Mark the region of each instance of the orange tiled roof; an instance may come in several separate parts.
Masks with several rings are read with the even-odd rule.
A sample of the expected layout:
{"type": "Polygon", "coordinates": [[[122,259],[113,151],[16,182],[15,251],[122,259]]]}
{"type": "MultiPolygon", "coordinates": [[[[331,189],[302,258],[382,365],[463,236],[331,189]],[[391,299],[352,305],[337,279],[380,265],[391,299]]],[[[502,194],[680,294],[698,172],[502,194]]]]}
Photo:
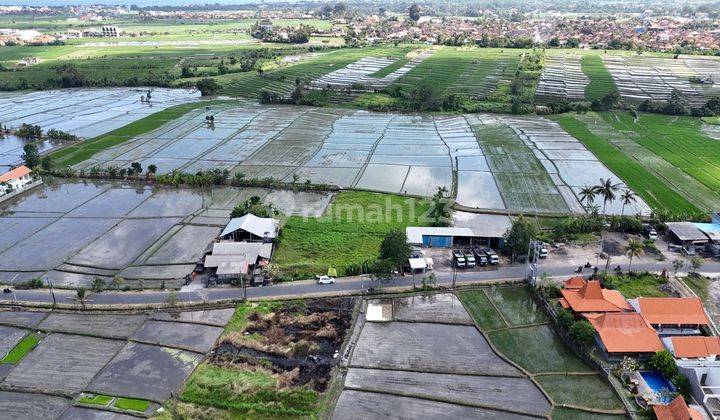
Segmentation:
{"type": "Polygon", "coordinates": [[[11,180],[16,179],[29,174],[31,171],[27,166],[22,165],[0,176],[0,182],[6,182],[11,180]]]}
{"type": "Polygon", "coordinates": [[[671,337],[675,357],[682,358],[694,358],[707,357],[711,355],[720,355],[720,337],[685,336],[671,337]]]}
{"type": "Polygon", "coordinates": [[[689,324],[708,325],[709,321],[699,298],[678,298],[671,297],[667,298],[637,298],[639,311],[647,321],[653,324],[689,324]]]}
{"type": "Polygon", "coordinates": [[[665,349],[654,329],[643,319],[641,315],[635,312],[625,312],[619,313],[590,314],[585,315],[598,333],[603,344],[609,353],[652,353],[665,349]]]}
{"type": "Polygon", "coordinates": [[[577,276],[576,276],[569,279],[564,282],[564,289],[575,290],[582,288],[585,285],[586,281],[583,277],[577,276]]]}
{"type": "Polygon", "coordinates": [[[561,293],[573,311],[582,313],[587,312],[611,312],[632,311],[632,307],[627,302],[620,292],[613,290],[602,289],[599,282],[600,281],[592,280],[586,282],[580,289],[562,289],[561,293]]]}
{"type": "Polygon", "coordinates": [[[678,395],[669,405],[654,405],[653,409],[658,420],[703,420],[703,416],[696,410],[688,407],[683,397],[678,395]]]}

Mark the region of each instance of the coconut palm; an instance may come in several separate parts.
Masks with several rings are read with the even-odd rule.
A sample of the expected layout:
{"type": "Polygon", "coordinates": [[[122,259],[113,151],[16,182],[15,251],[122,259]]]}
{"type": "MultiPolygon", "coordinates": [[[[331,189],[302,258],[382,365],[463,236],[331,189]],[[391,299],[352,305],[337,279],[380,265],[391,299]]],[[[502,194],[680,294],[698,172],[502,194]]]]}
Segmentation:
{"type": "Polygon", "coordinates": [[[621,216],[624,215],[624,210],[625,206],[630,204],[636,201],[637,199],[637,195],[632,191],[628,189],[624,189],[622,195],[621,193],[620,199],[622,203],[621,216]]]}
{"type": "Polygon", "coordinates": [[[590,208],[594,203],[595,195],[596,197],[596,192],[594,187],[586,186],[580,190],[580,202],[586,205],[587,208],[590,208]]]}
{"type": "Polygon", "coordinates": [[[628,272],[630,272],[632,264],[633,258],[641,255],[643,251],[643,244],[638,241],[634,239],[630,239],[626,248],[626,254],[630,259],[629,263],[628,272]]]}
{"type": "Polygon", "coordinates": [[[621,184],[617,183],[613,184],[611,178],[604,179],[600,177],[600,184],[594,187],[595,193],[603,198],[603,215],[605,215],[607,203],[614,201],[616,197],[615,193],[619,188],[621,184]]]}

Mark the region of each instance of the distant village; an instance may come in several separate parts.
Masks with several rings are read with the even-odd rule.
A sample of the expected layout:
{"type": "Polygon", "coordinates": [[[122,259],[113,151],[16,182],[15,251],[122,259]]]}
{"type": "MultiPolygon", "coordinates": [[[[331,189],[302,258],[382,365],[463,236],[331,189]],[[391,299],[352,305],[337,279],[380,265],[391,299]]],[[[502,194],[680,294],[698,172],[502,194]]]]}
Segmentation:
{"type": "MultiPolygon", "coordinates": [[[[138,10],[120,7],[85,6],[65,9],[69,28],[55,33],[43,33],[36,30],[0,29],[0,45],[44,45],[63,42],[68,39],[84,37],[139,37],[156,34],[137,32],[126,32],[111,23],[120,19],[131,19],[141,22],[190,20],[195,21],[245,19],[256,19],[266,25],[276,19],[318,19],[331,20],[333,24],[330,29],[311,28],[313,36],[327,36],[342,37],[350,44],[368,44],[386,42],[419,42],[429,44],[458,45],[472,45],[511,48],[533,46],[614,49],[642,49],[662,51],[720,51],[720,20],[706,13],[698,12],[688,15],[669,15],[651,10],[614,16],[597,14],[587,15],[552,12],[539,13],[514,11],[474,10],[471,17],[453,16],[438,16],[430,9],[417,8],[413,13],[392,13],[381,9],[374,13],[349,12],[344,8],[309,10],[294,9],[254,10],[138,10]]],[[[0,15],[56,13],[53,8],[0,7],[0,15]]]]}

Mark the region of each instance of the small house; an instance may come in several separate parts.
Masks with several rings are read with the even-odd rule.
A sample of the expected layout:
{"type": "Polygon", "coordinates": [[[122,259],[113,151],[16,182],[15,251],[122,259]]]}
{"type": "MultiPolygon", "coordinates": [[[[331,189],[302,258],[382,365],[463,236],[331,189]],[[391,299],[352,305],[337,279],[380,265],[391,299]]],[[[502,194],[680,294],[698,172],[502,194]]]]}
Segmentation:
{"type": "Polygon", "coordinates": [[[656,298],[645,298],[641,297],[629,301],[630,305],[648,321],[661,336],[702,335],[701,328],[709,325],[710,321],[704,309],[702,302],[699,298],[680,298],[676,297],[656,298]]]}
{"type": "Polygon", "coordinates": [[[693,408],[690,408],[686,403],[683,397],[680,394],[667,405],[653,405],[652,407],[655,415],[658,420],[703,420],[705,417],[698,411],[693,408]]]}
{"type": "MultiPolygon", "coordinates": [[[[31,175],[32,171],[27,167],[23,165],[11,170],[0,176],[0,183],[10,187],[14,191],[22,190],[24,187],[33,182],[33,179],[31,175]]],[[[2,188],[1,195],[7,192],[5,188],[2,188]]]]}

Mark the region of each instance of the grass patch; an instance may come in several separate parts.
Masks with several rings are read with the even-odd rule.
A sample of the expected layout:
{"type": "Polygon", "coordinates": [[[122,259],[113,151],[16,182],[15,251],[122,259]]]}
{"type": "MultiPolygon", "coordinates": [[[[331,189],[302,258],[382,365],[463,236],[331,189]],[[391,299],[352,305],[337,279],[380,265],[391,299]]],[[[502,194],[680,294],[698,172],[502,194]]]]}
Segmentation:
{"type": "Polygon", "coordinates": [[[62,149],[50,155],[55,164],[60,167],[71,166],[88,159],[98,152],[117,145],[137,136],[154,130],[169,122],[178,118],[191,111],[202,107],[223,104],[229,101],[212,100],[207,101],[183,104],[172,107],[148,116],[105,134],[62,149]]]}
{"type": "Polygon", "coordinates": [[[41,340],[41,336],[35,333],[31,333],[20,341],[1,361],[0,359],[0,364],[13,364],[17,363],[23,359],[29,352],[33,350],[40,341],[41,340]]]}
{"type": "Polygon", "coordinates": [[[373,110],[379,111],[396,109],[402,105],[401,101],[387,94],[381,93],[364,93],[358,97],[353,101],[352,105],[373,110]]]}
{"type": "Polygon", "coordinates": [[[586,76],[590,79],[590,83],[585,87],[585,96],[589,101],[599,100],[609,93],[619,91],[610,73],[606,67],[600,55],[584,55],[581,60],[581,69],[586,76]]]}
{"type": "Polygon", "coordinates": [[[474,290],[472,291],[466,291],[458,293],[458,297],[462,302],[475,322],[484,330],[491,330],[503,328],[507,326],[490,302],[485,294],[482,290],[474,290]]]}
{"type": "Polygon", "coordinates": [[[117,398],[112,406],[119,409],[140,412],[144,412],[150,407],[150,402],[146,400],[137,399],[129,398],[117,398]]]}
{"type": "Polygon", "coordinates": [[[342,192],[336,196],[323,217],[317,218],[289,217],[282,231],[277,250],[274,256],[274,264],[282,275],[298,278],[310,278],[317,274],[326,272],[329,266],[336,268],[339,276],[345,275],[359,265],[376,259],[379,255],[379,247],[385,235],[393,229],[403,229],[407,226],[427,226],[431,222],[425,217],[430,205],[430,200],[405,197],[395,195],[365,192],[342,192]]]}
{"type": "Polygon", "coordinates": [[[623,409],[623,405],[619,398],[607,383],[603,382],[598,375],[542,375],[535,378],[541,384],[543,388],[551,397],[556,404],[571,404],[586,407],[600,409],[623,409]]]}
{"type": "Polygon", "coordinates": [[[548,325],[509,329],[491,332],[488,337],[501,353],[532,373],[549,372],[586,372],[592,370],[580,360],[562,341],[548,325]]]}
{"type": "Polygon", "coordinates": [[[247,317],[253,313],[260,313],[265,314],[271,312],[282,305],[282,302],[272,301],[253,303],[250,302],[242,303],[237,306],[233,315],[226,326],[222,336],[235,332],[243,332],[247,325],[248,321],[247,317]]]}
{"type": "Polygon", "coordinates": [[[542,308],[538,307],[526,287],[493,287],[485,290],[488,296],[498,309],[513,326],[517,326],[547,322],[550,320],[542,308]]]}
{"type": "Polygon", "coordinates": [[[78,400],[79,403],[94,405],[105,406],[109,404],[113,397],[105,395],[96,394],[83,394],[78,400]]]}
{"type": "Polygon", "coordinates": [[[605,281],[605,287],[620,291],[626,299],[633,299],[639,297],[666,297],[670,295],[660,288],[667,283],[667,280],[657,275],[647,273],[636,275],[608,275],[605,281]]]}
{"type": "Polygon", "coordinates": [[[263,417],[268,416],[287,417],[296,416],[311,417],[317,412],[319,395],[316,391],[305,388],[289,388],[279,389],[277,380],[266,373],[258,371],[239,370],[231,367],[217,367],[204,363],[197,368],[186,384],[180,396],[182,401],[204,406],[210,406],[228,410],[238,415],[254,416],[259,414],[263,417]]]}
{"type": "Polygon", "coordinates": [[[711,284],[711,280],[707,277],[695,275],[690,275],[682,279],[687,286],[704,302],[710,301],[710,296],[709,289],[711,284]]]}
{"type": "Polygon", "coordinates": [[[616,147],[605,138],[591,132],[586,122],[571,113],[549,117],[559,123],[566,132],[582,142],[597,158],[617,175],[651,207],[655,210],[692,213],[698,212],[698,208],[669,186],[660,178],[656,176],[634,158],[616,147]]]}
{"type": "Polygon", "coordinates": [[[569,408],[555,407],[551,414],[551,419],[556,420],[575,420],[579,419],[590,420],[616,420],[625,419],[626,415],[617,415],[593,413],[583,411],[569,408]]]}
{"type": "Polygon", "coordinates": [[[715,116],[713,117],[702,117],[701,120],[706,123],[716,125],[720,125],[720,116],[715,116]]]}

